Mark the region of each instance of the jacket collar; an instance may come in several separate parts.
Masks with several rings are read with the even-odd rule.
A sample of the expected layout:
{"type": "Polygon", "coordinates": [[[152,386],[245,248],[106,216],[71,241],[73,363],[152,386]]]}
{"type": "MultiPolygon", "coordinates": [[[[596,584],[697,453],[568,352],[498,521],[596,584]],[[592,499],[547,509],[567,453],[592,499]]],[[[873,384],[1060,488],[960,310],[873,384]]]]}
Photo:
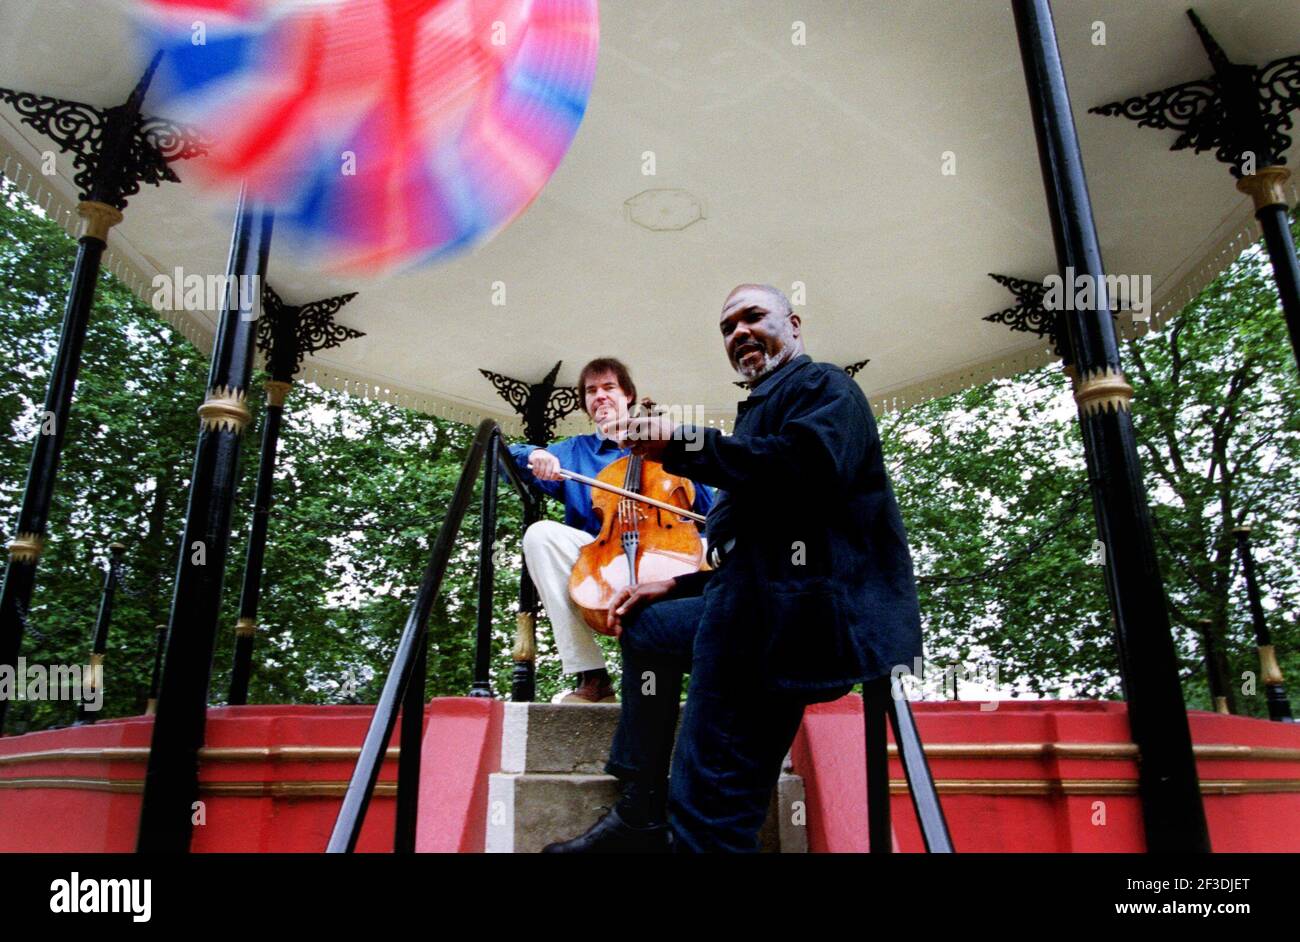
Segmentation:
{"type": "Polygon", "coordinates": [[[804,367],[812,362],[811,357],[807,354],[801,354],[780,367],[775,371],[763,377],[756,386],[750,392],[749,396],[738,405],[738,411],[743,412],[753,405],[768,397],[773,391],[804,367]]]}

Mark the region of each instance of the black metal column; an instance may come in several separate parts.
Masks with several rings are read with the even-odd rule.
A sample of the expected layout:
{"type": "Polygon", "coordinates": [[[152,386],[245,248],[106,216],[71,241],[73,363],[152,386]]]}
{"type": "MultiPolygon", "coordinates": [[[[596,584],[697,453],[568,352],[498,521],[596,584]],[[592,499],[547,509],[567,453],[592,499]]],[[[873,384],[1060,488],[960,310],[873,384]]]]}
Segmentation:
{"type": "Polygon", "coordinates": [[[1236,188],[1251,195],[1255,208],[1255,216],[1261,226],[1296,361],[1300,367],[1300,267],[1290,229],[1288,207],[1283,186],[1290,174],[1286,167],[1273,166],[1259,169],[1254,175],[1241,177],[1236,188]]]}
{"type": "Polygon", "coordinates": [[[1260,665],[1260,681],[1264,684],[1270,720],[1282,722],[1294,722],[1289,700],[1285,690],[1284,681],[1272,642],[1263,610],[1253,557],[1249,542],[1250,526],[1243,525],[1234,528],[1234,534],[1247,588],[1260,665]]]}
{"type": "MultiPolygon", "coordinates": [[[[122,214],[107,204],[83,202],[78,210],[86,221],[85,232],[81,237],[58,345],[44,405],[44,412],[34,445],[15,536],[8,544],[9,561],[0,595],[0,665],[16,666],[34,587],[36,568],[44,546],[54,486],[101,261],[110,227],[121,220],[122,214]]],[[[3,730],[8,701],[0,698],[0,734],[3,730]]]]}
{"type": "Polygon", "coordinates": [[[235,492],[242,432],[250,417],[245,401],[251,375],[260,285],[265,277],[273,222],[269,211],[249,205],[241,194],[227,271],[230,281],[216,334],[206,398],[198,410],[201,422],[169,624],[164,665],[141,810],[137,849],[142,852],[188,852],[191,839],[191,818],[198,795],[198,752],[203,744],[209,684],[235,492]],[[255,285],[250,295],[244,290],[250,275],[255,285]]]}
{"type": "Polygon", "coordinates": [[[147,701],[145,715],[150,716],[156,714],[158,693],[160,685],[163,659],[167,635],[167,624],[160,624],[155,627],[156,639],[155,652],[147,701]]]}
{"type": "MultiPolygon", "coordinates": [[[[1131,729],[1139,751],[1139,787],[1148,851],[1209,852],[1210,844],[1176,658],[1129,409],[1132,390],[1123,377],[1111,314],[1105,305],[1094,311],[1067,311],[1064,317],[1079,379],[1075,394],[1090,471],[1095,514],[1107,555],[1105,569],[1131,729]]],[[[1106,284],[1075,127],[1048,0],[1012,0],[1059,267],[1092,278],[1095,286],[1106,284]]]]}
{"type": "Polygon", "coordinates": [[[1228,715],[1233,712],[1230,706],[1228,692],[1228,671],[1225,653],[1220,648],[1215,639],[1213,620],[1208,618],[1197,621],[1200,627],[1205,667],[1212,706],[1215,712],[1228,715]]]}
{"type": "MultiPolygon", "coordinates": [[[[162,53],[156,55],[124,104],[107,108],[0,87],[0,98],[16,108],[19,118],[71,156],[82,201],[77,205],[83,227],[38,435],[35,442],[15,534],[8,545],[9,561],[0,595],[0,665],[16,666],[34,587],[36,567],[44,546],[53,490],[101,262],[110,229],[121,221],[130,196],[138,192],[141,183],[179,182],[168,163],[205,154],[205,146],[194,132],[156,116],[142,114],[142,107],[162,53]]],[[[3,730],[8,702],[0,699],[0,735],[3,730]]]]}
{"type": "Polygon", "coordinates": [[[242,584],[239,615],[235,630],[236,638],[228,702],[232,705],[246,705],[252,662],[252,653],[257,623],[257,612],[264,567],[265,551],[279,437],[282,423],[285,398],[290,388],[290,381],[271,379],[266,382],[267,405],[264,417],[258,475],[251,526],[242,584]]]}
{"type": "Polygon", "coordinates": [[[493,554],[497,528],[497,503],[499,455],[499,439],[495,430],[488,439],[482,486],[478,578],[478,604],[474,676],[469,696],[490,698],[493,694],[490,675],[495,569],[493,554]]]}
{"type": "Polygon", "coordinates": [[[228,704],[246,705],[251,672],[270,513],[273,496],[274,474],[286,399],[304,356],[364,335],[361,331],[338,324],[333,320],[339,310],[356,296],[355,292],[296,306],[285,303],[268,283],[261,287],[263,308],[257,331],[257,345],[266,355],[266,367],[271,377],[265,383],[267,405],[262,432],[260,460],[242,584],[228,704]]]}
{"type": "MultiPolygon", "coordinates": [[[[105,576],[100,606],[92,641],[92,649],[90,657],[91,679],[92,689],[98,688],[102,689],[104,663],[116,589],[121,577],[122,558],[126,547],[120,543],[113,543],[110,547],[110,561],[105,576]]],[[[97,716],[97,711],[86,710],[86,697],[78,705],[78,723],[93,724],[97,716]]]]}
{"type": "MultiPolygon", "coordinates": [[[[524,557],[520,579],[515,637],[512,652],[513,661],[511,699],[516,702],[532,702],[536,696],[536,619],[539,602],[538,594],[527,567],[527,559],[524,557]]],[[[523,519],[523,533],[540,518],[539,503],[525,503],[523,519]]]]}

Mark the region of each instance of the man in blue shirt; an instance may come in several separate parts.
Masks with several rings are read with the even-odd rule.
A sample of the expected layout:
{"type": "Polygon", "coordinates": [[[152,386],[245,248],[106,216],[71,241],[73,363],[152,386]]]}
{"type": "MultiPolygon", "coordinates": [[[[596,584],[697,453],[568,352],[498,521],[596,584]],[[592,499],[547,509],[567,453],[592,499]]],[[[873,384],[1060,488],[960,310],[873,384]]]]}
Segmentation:
{"type": "MultiPolygon", "coordinates": [[[[528,528],[522,542],[528,569],[551,623],[564,672],[577,675],[577,688],[563,697],[561,703],[613,702],[617,698],[594,634],[570,599],[568,588],[570,576],[582,549],[600,533],[601,519],[594,509],[590,486],[559,476],[560,468],[594,478],[613,461],[632,453],[598,431],[556,442],[543,449],[529,444],[513,445],[509,448],[524,476],[548,495],[564,501],[565,523],[543,519],[528,528]]],[[[598,358],[585,365],[578,379],[585,413],[598,425],[625,418],[637,392],[626,366],[615,358],[598,358]]],[[[705,515],[714,502],[711,489],[695,484],[694,510],[705,515]]]]}

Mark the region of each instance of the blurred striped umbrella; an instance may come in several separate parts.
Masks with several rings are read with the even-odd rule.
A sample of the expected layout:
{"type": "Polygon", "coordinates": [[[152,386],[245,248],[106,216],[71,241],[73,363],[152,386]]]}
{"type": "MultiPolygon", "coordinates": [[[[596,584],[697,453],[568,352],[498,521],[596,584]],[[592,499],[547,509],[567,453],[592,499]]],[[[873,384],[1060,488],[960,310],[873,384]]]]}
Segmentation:
{"type": "Polygon", "coordinates": [[[215,144],[195,175],[208,185],[233,191],[242,183],[277,211],[277,230],[288,227],[297,244],[329,269],[369,273],[448,257],[490,238],[528,206],[556,169],[581,123],[594,76],[598,42],[597,0],[139,0],[146,39],[166,54],[155,84],[154,110],[198,125],[215,144]]]}

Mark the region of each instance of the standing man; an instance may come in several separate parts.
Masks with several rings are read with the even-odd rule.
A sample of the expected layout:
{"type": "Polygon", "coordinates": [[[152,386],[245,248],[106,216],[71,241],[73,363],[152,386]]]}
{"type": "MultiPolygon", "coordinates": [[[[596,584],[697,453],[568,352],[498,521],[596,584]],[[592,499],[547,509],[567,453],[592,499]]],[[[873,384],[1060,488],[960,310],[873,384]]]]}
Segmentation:
{"type": "Polygon", "coordinates": [[[545,848],[547,852],[755,851],[770,796],[807,704],[840,698],[857,682],[879,679],[921,654],[920,619],[913,570],[901,516],[886,474],[875,422],[863,392],[843,370],[804,355],[800,319],[783,293],[768,285],[742,284],[726,297],[719,324],[727,359],[750,388],[730,437],[708,428],[685,434],[664,418],[614,420],[606,433],[663,462],[666,470],[714,485],[721,492],[706,525],[713,570],[627,588],[615,601],[608,620],[620,635],[623,659],[621,716],[606,771],[620,778],[624,793],[618,804],[583,836],[545,848]],[[689,670],[690,684],[675,751],[673,744],[682,676],[689,670]],[[664,790],[672,754],[670,786],[664,790]]]}
{"type": "MultiPolygon", "coordinates": [[[[527,444],[511,445],[510,450],[523,474],[549,496],[562,499],[565,509],[565,523],[542,519],[529,527],[523,537],[523,550],[529,572],[551,622],[564,673],[576,674],[576,689],[565,695],[560,702],[573,703],[613,702],[616,698],[596,636],[569,598],[569,578],[583,546],[591,542],[601,531],[601,520],[594,510],[590,486],[563,478],[559,473],[561,468],[593,478],[614,461],[632,453],[599,430],[600,425],[626,421],[631,403],[636,402],[636,389],[626,366],[616,358],[604,357],[590,361],[580,372],[578,384],[586,414],[598,425],[595,432],[566,439],[542,448],[527,444]]],[[[695,484],[694,511],[705,515],[714,502],[711,489],[695,484]]]]}

